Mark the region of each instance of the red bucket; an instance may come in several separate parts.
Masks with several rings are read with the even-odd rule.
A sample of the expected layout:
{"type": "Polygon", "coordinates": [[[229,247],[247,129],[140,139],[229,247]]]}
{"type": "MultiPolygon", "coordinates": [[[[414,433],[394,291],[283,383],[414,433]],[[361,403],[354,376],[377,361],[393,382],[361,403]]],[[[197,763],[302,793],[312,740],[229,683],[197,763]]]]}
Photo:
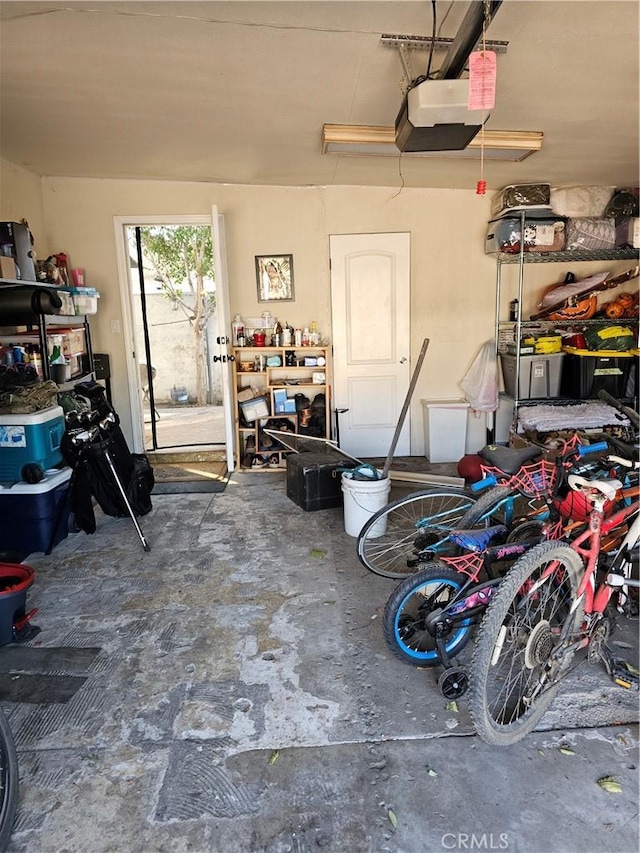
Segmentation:
{"type": "Polygon", "coordinates": [[[33,584],[35,575],[32,568],[24,564],[0,563],[0,645],[5,645],[14,641],[14,627],[22,627],[36,611],[25,616],[26,597],[27,589],[33,584]]]}

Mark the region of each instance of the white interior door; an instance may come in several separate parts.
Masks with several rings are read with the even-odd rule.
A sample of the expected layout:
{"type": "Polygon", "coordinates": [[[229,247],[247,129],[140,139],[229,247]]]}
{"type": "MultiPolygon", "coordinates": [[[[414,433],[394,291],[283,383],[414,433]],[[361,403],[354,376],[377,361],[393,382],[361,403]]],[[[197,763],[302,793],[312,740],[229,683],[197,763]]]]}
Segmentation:
{"type": "MultiPolygon", "coordinates": [[[[410,279],[410,236],[407,232],[382,234],[334,235],[330,237],[334,402],[335,408],[346,412],[338,415],[340,448],[359,458],[386,456],[390,448],[410,382],[410,336],[409,313],[410,279]]],[[[410,424],[408,414],[394,453],[399,456],[410,455],[410,424]]]]}

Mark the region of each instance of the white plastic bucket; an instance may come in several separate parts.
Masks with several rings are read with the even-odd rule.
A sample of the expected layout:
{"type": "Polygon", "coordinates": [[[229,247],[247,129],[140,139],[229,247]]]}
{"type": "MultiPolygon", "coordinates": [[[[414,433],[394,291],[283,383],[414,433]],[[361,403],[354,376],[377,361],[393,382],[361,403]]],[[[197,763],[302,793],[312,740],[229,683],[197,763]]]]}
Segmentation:
{"type": "MultiPolygon", "coordinates": [[[[343,495],[345,532],[352,537],[357,537],[365,523],[380,509],[388,504],[391,482],[389,478],[365,480],[361,479],[354,479],[351,471],[342,472],[341,483],[343,495]]],[[[386,516],[373,526],[369,536],[373,538],[383,535],[386,531],[386,516]]]]}

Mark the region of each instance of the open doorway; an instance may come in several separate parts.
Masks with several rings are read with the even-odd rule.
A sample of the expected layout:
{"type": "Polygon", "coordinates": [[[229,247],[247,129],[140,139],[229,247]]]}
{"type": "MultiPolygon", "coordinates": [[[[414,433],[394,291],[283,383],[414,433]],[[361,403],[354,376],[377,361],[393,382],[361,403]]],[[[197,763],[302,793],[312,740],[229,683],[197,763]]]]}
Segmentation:
{"type": "Polygon", "coordinates": [[[164,223],[148,225],[129,225],[124,229],[128,258],[132,332],[137,363],[136,379],[143,418],[144,452],[167,450],[174,452],[225,449],[225,435],[223,387],[217,337],[217,302],[211,230],[210,225],[164,223]]]}

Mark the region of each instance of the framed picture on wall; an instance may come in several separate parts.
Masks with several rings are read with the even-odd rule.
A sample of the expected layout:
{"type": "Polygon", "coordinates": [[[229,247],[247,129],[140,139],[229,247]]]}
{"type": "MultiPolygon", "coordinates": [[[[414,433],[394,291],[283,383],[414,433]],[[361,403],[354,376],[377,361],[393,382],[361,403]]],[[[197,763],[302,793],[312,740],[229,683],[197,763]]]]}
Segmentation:
{"type": "Polygon", "coordinates": [[[259,302],[283,301],[292,301],[294,297],[293,255],[264,255],[255,257],[258,299],[259,302]]]}

